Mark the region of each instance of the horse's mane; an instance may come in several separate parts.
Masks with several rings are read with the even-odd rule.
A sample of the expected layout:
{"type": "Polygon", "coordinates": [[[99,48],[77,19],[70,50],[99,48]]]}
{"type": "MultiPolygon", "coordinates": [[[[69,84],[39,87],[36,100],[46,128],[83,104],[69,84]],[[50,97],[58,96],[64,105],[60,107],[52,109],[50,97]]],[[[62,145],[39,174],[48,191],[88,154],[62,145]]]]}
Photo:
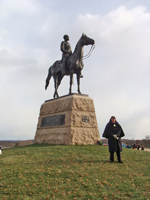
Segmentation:
{"type": "Polygon", "coordinates": [[[82,37],[81,35],[81,37],[77,43],[75,49],[73,53],[75,53],[77,50],[77,48],[82,37]]]}

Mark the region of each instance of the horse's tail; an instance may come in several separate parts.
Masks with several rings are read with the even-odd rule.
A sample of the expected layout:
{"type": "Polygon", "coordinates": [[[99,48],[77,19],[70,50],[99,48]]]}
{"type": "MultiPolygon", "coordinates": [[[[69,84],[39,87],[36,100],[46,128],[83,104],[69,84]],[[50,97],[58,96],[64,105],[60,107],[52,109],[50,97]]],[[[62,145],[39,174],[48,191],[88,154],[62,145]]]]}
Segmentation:
{"type": "Polygon", "coordinates": [[[51,66],[48,71],[48,75],[46,79],[46,81],[45,90],[46,90],[49,84],[49,82],[50,80],[52,75],[51,70],[51,66]]]}

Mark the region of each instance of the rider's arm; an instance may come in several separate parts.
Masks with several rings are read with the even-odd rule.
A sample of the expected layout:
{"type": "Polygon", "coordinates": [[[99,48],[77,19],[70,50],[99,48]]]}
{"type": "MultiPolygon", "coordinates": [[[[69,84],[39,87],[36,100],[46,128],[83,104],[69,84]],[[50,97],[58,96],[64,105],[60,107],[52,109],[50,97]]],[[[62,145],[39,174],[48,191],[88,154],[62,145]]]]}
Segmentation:
{"type": "Polygon", "coordinates": [[[72,53],[70,50],[66,50],[65,47],[65,45],[63,41],[61,44],[61,50],[62,52],[67,54],[72,53]]]}

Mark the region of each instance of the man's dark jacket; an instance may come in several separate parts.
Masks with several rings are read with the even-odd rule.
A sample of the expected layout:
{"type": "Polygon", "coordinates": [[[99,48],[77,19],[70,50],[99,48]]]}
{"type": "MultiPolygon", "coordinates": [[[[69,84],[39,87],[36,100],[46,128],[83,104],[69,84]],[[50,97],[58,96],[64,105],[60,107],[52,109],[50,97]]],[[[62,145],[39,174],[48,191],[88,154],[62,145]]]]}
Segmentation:
{"type": "Polygon", "coordinates": [[[121,126],[120,125],[117,121],[114,123],[112,123],[111,118],[110,120],[106,126],[104,132],[102,136],[106,138],[108,138],[109,150],[109,152],[120,151],[122,151],[122,147],[121,138],[122,137],[125,135],[123,131],[121,126]],[[112,136],[115,134],[116,134],[118,138],[119,139],[116,139],[112,136]]]}

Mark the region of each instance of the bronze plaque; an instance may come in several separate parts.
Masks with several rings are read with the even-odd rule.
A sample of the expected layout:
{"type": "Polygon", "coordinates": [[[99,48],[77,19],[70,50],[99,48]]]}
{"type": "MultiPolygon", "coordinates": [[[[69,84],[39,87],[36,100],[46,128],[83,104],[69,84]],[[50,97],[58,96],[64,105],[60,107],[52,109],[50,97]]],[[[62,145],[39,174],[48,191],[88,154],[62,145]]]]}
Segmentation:
{"type": "Polygon", "coordinates": [[[61,126],[65,124],[65,113],[64,115],[60,115],[50,116],[42,118],[41,127],[57,126],[61,126]]]}
{"type": "Polygon", "coordinates": [[[89,116],[82,116],[82,122],[88,122],[89,124],[89,116]]]}

